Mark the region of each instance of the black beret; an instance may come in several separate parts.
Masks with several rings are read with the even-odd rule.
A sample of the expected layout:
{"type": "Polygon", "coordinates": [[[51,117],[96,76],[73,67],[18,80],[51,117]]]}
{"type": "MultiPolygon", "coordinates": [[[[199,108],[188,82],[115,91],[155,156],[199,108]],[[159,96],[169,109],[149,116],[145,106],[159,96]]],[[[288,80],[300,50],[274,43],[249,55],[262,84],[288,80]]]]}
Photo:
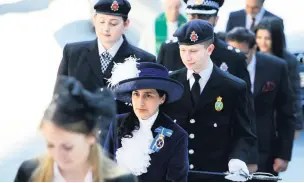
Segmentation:
{"type": "Polygon", "coordinates": [[[213,26],[205,20],[195,19],[196,20],[192,20],[186,23],[181,27],[177,29],[175,33],[172,35],[175,37],[177,37],[179,44],[192,45],[204,42],[208,40],[213,39],[214,35],[213,26]]]}
{"type": "Polygon", "coordinates": [[[95,4],[94,9],[95,9],[97,13],[101,13],[113,15],[125,17],[128,17],[128,14],[131,9],[131,6],[128,0],[100,0],[95,4]]]}

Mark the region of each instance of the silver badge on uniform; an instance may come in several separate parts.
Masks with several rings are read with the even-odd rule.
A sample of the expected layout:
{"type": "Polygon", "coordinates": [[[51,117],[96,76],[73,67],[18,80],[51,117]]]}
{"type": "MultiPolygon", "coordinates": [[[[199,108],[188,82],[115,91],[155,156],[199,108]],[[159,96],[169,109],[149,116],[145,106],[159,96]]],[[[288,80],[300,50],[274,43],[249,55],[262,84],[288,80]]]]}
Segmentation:
{"type": "Polygon", "coordinates": [[[220,65],[220,69],[223,71],[227,72],[228,70],[228,65],[224,62],[220,65]]]}

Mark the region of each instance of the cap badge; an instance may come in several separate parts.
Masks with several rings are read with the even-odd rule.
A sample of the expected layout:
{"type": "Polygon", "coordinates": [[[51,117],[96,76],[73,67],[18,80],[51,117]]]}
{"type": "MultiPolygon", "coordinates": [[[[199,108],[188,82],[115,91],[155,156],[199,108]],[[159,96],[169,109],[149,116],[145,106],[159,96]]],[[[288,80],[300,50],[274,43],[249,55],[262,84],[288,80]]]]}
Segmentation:
{"type": "Polygon", "coordinates": [[[190,39],[192,42],[196,42],[198,40],[198,36],[195,31],[192,31],[191,36],[190,34],[190,39]]]}
{"type": "Polygon", "coordinates": [[[114,11],[118,11],[119,7],[118,2],[115,0],[114,0],[111,6],[111,10],[114,11]]]}

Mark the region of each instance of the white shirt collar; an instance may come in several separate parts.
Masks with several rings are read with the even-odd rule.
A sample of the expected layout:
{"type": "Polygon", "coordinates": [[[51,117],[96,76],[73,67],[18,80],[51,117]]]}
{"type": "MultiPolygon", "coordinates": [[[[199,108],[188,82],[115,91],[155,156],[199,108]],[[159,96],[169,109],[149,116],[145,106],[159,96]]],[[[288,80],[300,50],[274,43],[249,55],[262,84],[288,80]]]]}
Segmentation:
{"type": "MultiPolygon", "coordinates": [[[[200,87],[200,92],[202,92],[206,84],[210,78],[211,75],[213,70],[213,63],[211,59],[210,58],[208,64],[207,68],[206,68],[199,73],[199,74],[201,77],[199,81],[200,87]]],[[[187,70],[187,80],[189,80],[190,88],[191,89],[195,81],[195,79],[193,75],[194,71],[192,70],[187,70]]]]}
{"type": "MultiPolygon", "coordinates": [[[[199,74],[201,77],[201,79],[206,79],[207,77],[207,81],[209,79],[213,69],[213,62],[210,60],[209,60],[207,68],[206,68],[199,73],[199,74]]],[[[194,71],[192,70],[187,70],[187,80],[191,79],[192,77],[193,79],[193,75],[194,71]]]]}
{"type": "MultiPolygon", "coordinates": [[[[59,170],[59,168],[56,162],[54,162],[53,169],[54,174],[53,177],[53,182],[66,182],[66,181],[61,174],[59,170]]],[[[93,175],[92,171],[89,171],[86,176],[84,182],[93,182],[93,175]]]]}
{"type": "MultiPolygon", "coordinates": [[[[260,11],[255,17],[255,26],[258,25],[258,24],[262,19],[264,15],[266,10],[262,7],[260,11]]],[[[246,28],[249,29],[250,29],[250,27],[252,23],[252,17],[250,15],[246,14],[246,28]]]]}
{"type": "Polygon", "coordinates": [[[151,129],[151,128],[155,121],[159,113],[159,111],[156,112],[156,113],[149,118],[145,120],[138,118],[140,123],[140,128],[147,128],[151,129]]]}
{"type": "Polygon", "coordinates": [[[123,42],[124,41],[122,35],[121,38],[109,49],[107,51],[99,40],[97,41],[98,43],[98,47],[99,55],[100,55],[104,52],[106,51],[109,52],[113,59],[114,55],[115,56],[123,42]]]}

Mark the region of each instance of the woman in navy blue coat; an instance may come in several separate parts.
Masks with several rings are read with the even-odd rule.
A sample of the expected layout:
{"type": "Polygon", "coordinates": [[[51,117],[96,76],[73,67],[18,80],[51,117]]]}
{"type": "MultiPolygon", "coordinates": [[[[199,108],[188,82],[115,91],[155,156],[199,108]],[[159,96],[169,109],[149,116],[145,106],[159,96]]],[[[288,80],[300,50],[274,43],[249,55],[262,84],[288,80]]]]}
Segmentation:
{"type": "Polygon", "coordinates": [[[165,114],[159,111],[159,106],[165,103],[170,103],[181,98],[183,91],[183,86],[178,82],[169,78],[167,69],[160,64],[148,62],[136,62],[136,59],[129,57],[125,63],[119,64],[114,67],[112,72],[112,76],[109,81],[116,94],[116,99],[128,103],[133,106],[133,111],[129,113],[119,115],[116,122],[112,123],[106,140],[104,148],[113,159],[121,166],[137,176],[139,181],[147,181],[151,182],[166,181],[187,181],[188,169],[189,169],[188,158],[188,135],[182,128],[175,123],[165,114]]]}

